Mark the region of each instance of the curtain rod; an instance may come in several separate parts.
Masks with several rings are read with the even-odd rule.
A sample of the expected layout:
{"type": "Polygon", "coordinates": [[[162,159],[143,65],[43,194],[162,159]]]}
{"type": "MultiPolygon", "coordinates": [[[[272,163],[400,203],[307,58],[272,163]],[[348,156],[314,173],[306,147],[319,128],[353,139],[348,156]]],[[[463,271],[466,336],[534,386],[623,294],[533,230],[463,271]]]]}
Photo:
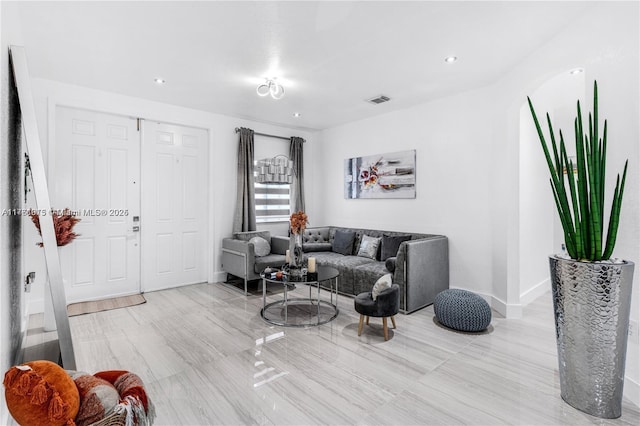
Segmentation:
{"type": "MultiPolygon", "coordinates": [[[[254,135],[276,138],[285,140],[290,141],[290,138],[288,137],[281,136],[263,133],[257,132],[254,131],[254,135]]],[[[240,132],[240,128],[236,127],[235,129],[235,133],[239,133],[240,132]]]]}

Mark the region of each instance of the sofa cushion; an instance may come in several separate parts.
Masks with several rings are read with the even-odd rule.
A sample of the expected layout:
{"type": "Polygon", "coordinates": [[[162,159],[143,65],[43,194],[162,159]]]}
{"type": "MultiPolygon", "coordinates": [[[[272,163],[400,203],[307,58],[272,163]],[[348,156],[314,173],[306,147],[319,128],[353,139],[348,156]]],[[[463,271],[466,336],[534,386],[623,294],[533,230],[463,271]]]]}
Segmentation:
{"type": "Polygon", "coordinates": [[[357,256],[366,257],[371,259],[375,259],[378,252],[378,248],[380,244],[380,238],[371,237],[367,235],[363,235],[361,239],[360,246],[358,251],[357,256]]]}
{"type": "Polygon", "coordinates": [[[325,227],[321,228],[308,228],[304,230],[303,237],[303,247],[305,243],[330,243],[329,227],[325,227]]]}
{"type": "Polygon", "coordinates": [[[391,257],[396,257],[399,247],[401,243],[412,239],[411,235],[392,235],[384,234],[382,237],[381,259],[380,260],[384,261],[391,257]]]}
{"type": "Polygon", "coordinates": [[[335,234],[332,247],[332,251],[347,256],[351,255],[353,251],[353,246],[355,238],[355,233],[341,230],[337,230],[335,234]]]}
{"type": "Polygon", "coordinates": [[[248,231],[246,232],[238,232],[234,234],[234,238],[237,239],[249,242],[253,237],[260,237],[266,240],[266,241],[270,241],[271,240],[271,236],[269,231],[248,231]]]}
{"type": "Polygon", "coordinates": [[[370,291],[377,280],[384,275],[389,273],[385,266],[385,262],[377,261],[369,261],[369,262],[356,266],[351,273],[351,278],[353,281],[354,294],[358,294],[359,292],[370,291]]]}
{"type": "Polygon", "coordinates": [[[249,240],[249,243],[252,243],[254,246],[254,251],[256,256],[264,256],[268,255],[271,251],[270,243],[262,237],[256,236],[249,240]]]}
{"type": "Polygon", "coordinates": [[[256,257],[254,267],[254,272],[258,274],[262,272],[265,268],[270,267],[274,267],[279,268],[285,264],[285,255],[277,254],[270,254],[266,256],[256,257]]]}
{"type": "Polygon", "coordinates": [[[332,244],[328,242],[316,242],[310,243],[312,242],[308,243],[303,243],[302,247],[304,252],[314,252],[331,251],[332,249],[332,244]]]}

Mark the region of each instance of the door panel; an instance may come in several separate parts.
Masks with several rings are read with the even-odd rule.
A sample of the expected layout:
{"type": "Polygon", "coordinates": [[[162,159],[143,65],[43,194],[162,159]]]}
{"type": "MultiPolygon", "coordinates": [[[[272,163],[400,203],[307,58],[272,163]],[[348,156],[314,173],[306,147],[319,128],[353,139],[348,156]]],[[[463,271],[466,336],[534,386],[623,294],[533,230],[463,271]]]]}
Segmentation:
{"type": "Polygon", "coordinates": [[[55,166],[53,172],[53,205],[55,209],[71,208],[81,219],[74,230],[81,235],[69,245],[60,248],[61,262],[69,302],[98,299],[140,292],[140,247],[139,234],[133,231],[133,216],[140,216],[140,138],[135,119],[113,115],[57,106],[56,111],[55,166]]]}
{"type": "Polygon", "coordinates": [[[143,178],[146,184],[142,195],[143,215],[143,225],[142,233],[144,266],[143,267],[143,281],[145,290],[158,289],[206,281],[207,225],[208,134],[206,130],[146,121],[143,125],[143,178]]]}

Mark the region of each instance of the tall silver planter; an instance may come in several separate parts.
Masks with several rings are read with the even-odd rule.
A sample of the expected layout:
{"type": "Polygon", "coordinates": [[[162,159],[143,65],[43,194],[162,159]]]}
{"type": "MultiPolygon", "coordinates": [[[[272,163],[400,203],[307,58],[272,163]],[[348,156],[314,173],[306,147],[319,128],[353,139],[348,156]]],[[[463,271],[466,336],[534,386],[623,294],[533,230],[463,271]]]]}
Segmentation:
{"type": "Polygon", "coordinates": [[[575,408],[594,416],[602,418],[619,418],[621,413],[628,329],[634,264],[630,261],[619,264],[582,262],[550,256],[550,266],[554,305],[561,391],[562,399],[575,408]]]}

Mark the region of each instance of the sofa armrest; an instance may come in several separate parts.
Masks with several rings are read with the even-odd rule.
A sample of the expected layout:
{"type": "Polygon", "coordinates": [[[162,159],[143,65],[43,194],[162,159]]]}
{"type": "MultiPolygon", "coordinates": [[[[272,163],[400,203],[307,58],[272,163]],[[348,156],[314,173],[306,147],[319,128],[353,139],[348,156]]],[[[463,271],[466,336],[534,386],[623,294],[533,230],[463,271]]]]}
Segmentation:
{"type": "Polygon", "coordinates": [[[289,249],[289,245],[290,241],[289,237],[283,236],[271,236],[271,254],[278,254],[285,255],[287,250],[289,249]]]}
{"type": "Polygon", "coordinates": [[[250,279],[253,274],[253,266],[255,263],[255,249],[253,243],[237,239],[229,238],[224,238],[222,242],[222,269],[226,272],[239,277],[247,279],[250,279]]]}
{"type": "Polygon", "coordinates": [[[449,288],[449,270],[448,239],[444,236],[435,236],[427,238],[407,241],[402,243],[399,248],[394,276],[394,283],[398,283],[401,287],[400,304],[400,309],[409,313],[433,303],[435,297],[439,292],[449,288]]]}

